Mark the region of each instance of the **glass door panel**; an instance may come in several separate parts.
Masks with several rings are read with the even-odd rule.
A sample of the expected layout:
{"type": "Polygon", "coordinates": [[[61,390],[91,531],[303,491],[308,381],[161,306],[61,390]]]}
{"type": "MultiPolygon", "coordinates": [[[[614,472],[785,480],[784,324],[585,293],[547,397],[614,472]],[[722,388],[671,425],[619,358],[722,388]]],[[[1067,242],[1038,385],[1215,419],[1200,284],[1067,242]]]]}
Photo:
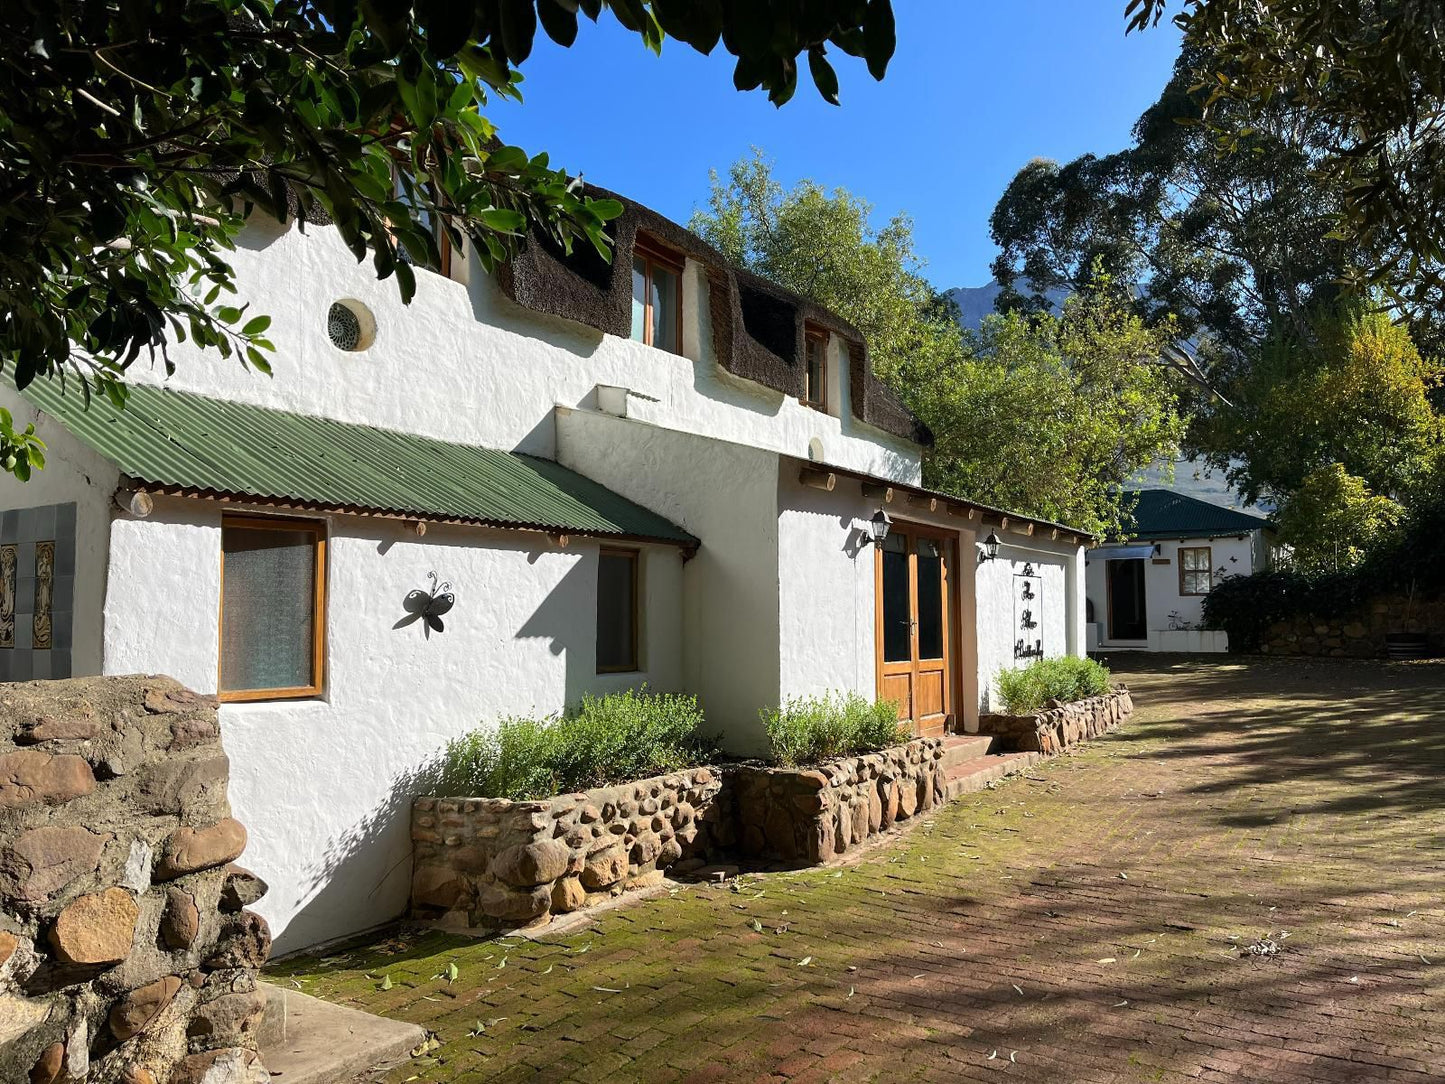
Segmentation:
{"type": "Polygon", "coordinates": [[[918,617],[918,656],[920,660],[942,660],[944,653],[944,638],[945,616],[943,585],[943,544],[933,539],[920,537],[916,540],[918,617]]]}
{"type": "Polygon", "coordinates": [[[909,662],[912,657],[912,626],[908,546],[906,537],[899,533],[890,533],[882,545],[882,620],[883,658],[885,662],[909,662]]]}

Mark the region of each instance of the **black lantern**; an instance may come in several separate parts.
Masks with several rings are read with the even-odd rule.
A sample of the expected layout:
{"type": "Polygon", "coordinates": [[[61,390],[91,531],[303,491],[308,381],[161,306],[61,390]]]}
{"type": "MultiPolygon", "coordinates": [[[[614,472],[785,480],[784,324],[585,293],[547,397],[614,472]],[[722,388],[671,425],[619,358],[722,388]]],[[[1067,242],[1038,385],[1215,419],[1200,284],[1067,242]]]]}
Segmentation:
{"type": "Polygon", "coordinates": [[[868,525],[869,541],[878,546],[882,545],[889,533],[893,521],[881,507],[870,520],[868,525]]]}
{"type": "Polygon", "coordinates": [[[1001,540],[995,532],[991,532],[983,543],[984,553],[985,560],[993,560],[997,558],[1001,543],[1001,540]]]}

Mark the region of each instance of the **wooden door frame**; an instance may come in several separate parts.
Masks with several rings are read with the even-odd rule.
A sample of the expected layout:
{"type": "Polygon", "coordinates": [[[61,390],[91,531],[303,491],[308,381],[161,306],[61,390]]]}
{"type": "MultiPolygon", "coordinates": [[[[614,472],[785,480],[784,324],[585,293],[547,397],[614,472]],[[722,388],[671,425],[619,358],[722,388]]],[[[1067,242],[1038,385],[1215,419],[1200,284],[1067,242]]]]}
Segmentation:
{"type": "MultiPolygon", "coordinates": [[[[913,539],[924,537],[947,543],[944,553],[943,584],[943,610],[944,730],[957,729],[961,699],[961,670],[958,664],[958,654],[962,639],[959,621],[961,564],[963,548],[959,531],[908,520],[894,520],[889,534],[896,532],[913,539]]],[[[883,546],[875,545],[874,579],[875,625],[875,696],[883,699],[885,669],[883,621],[883,546]]],[[[914,673],[914,681],[910,683],[911,705],[909,719],[916,732],[918,726],[917,713],[916,677],[918,661],[918,612],[916,555],[911,544],[907,549],[909,574],[910,636],[910,666],[914,673]]]]}

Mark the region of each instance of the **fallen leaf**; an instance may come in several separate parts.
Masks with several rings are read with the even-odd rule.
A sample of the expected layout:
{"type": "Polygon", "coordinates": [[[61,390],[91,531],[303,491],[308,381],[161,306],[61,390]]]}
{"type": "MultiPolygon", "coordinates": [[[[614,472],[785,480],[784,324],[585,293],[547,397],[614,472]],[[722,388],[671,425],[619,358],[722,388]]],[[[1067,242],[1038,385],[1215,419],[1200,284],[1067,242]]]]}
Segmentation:
{"type": "Polygon", "coordinates": [[[623,992],[619,989],[615,988],[609,988],[598,986],[593,986],[591,989],[598,992],[615,993],[623,992]]]}
{"type": "MultiPolygon", "coordinates": [[[[459,975],[459,970],[455,962],[453,961],[448,964],[446,971],[447,980],[449,984],[455,983],[459,975]]],[[[497,965],[500,967],[505,966],[505,957],[501,964],[497,965]]]]}
{"type": "Polygon", "coordinates": [[[998,1053],[996,1049],[988,1055],[987,1060],[995,1060],[998,1053]]]}
{"type": "Polygon", "coordinates": [[[760,920],[756,918],[753,918],[750,924],[751,928],[756,932],[761,933],[763,928],[760,920]]]}
{"type": "Polygon", "coordinates": [[[379,987],[383,992],[392,989],[392,982],[388,973],[383,978],[379,987]]]}
{"type": "Polygon", "coordinates": [[[855,990],[853,986],[850,986],[849,991],[846,997],[850,998],[854,996],[855,990]]]}
{"type": "Polygon", "coordinates": [[[801,967],[805,967],[809,965],[812,960],[812,956],[806,956],[800,961],[797,966],[801,967]]]}
{"type": "Polygon", "coordinates": [[[1097,964],[1112,964],[1117,962],[1115,957],[1107,957],[1096,960],[1097,964]]]}
{"type": "Polygon", "coordinates": [[[1024,992],[1020,986],[1016,984],[1013,984],[1013,987],[1020,996],[1024,996],[1024,992]]]}
{"type": "Polygon", "coordinates": [[[1128,1005],[1130,1003],[1126,1000],[1122,1000],[1118,1002],[1112,1007],[1123,1007],[1128,1005]]]}

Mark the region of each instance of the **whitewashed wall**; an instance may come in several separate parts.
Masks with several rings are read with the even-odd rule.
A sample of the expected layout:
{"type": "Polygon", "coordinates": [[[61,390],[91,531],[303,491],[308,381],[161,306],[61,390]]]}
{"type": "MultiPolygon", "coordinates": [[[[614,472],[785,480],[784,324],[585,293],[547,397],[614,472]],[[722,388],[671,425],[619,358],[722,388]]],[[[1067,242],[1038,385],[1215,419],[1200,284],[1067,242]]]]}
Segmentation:
{"type": "Polygon", "coordinates": [[[781,694],[783,698],[820,694],[837,690],[853,690],[870,699],[877,697],[875,627],[875,552],[873,546],[860,544],[865,525],[879,505],[863,498],[857,481],[841,480],[833,493],[801,485],[796,464],[785,462],[779,476],[779,592],[781,694]]]}
{"type": "MultiPolygon", "coordinates": [[[[329,522],[328,669],[324,695],[318,700],[222,705],[223,742],[231,761],[231,798],[252,839],[243,861],[272,884],[258,908],[270,922],[282,952],[393,918],[405,905],[409,880],[409,776],[448,739],[508,714],[557,712],[586,693],[648,682],[660,689],[681,688],[681,556],[675,547],[645,547],[642,639],[643,673],[599,676],[595,671],[596,544],[577,539],[560,549],[538,534],[433,526],[422,539],[391,521],[336,517],[329,522]],[[426,587],[431,569],[450,582],[457,599],[443,633],[426,638],[419,623],[395,630],[407,591],[426,587]]],[[[162,500],[148,520],[116,519],[112,543],[111,586],[106,607],[106,673],[165,672],[200,692],[214,692],[217,683],[220,529],[217,508],[162,500]],[[183,576],[158,577],[157,569],[185,570],[183,576]]]]}
{"type": "Polygon", "coordinates": [[[1005,534],[997,559],[978,563],[976,576],[977,674],[980,711],[1002,711],[996,692],[996,680],[1000,670],[1022,666],[1033,660],[1014,659],[1014,644],[1020,634],[1016,624],[1014,597],[1025,565],[1030,563],[1042,582],[1043,595],[1038,613],[1039,627],[1035,637],[1042,637],[1044,656],[1083,655],[1084,571],[1084,550],[1079,547],[1050,545],[1005,534]]]}
{"type": "Polygon", "coordinates": [[[111,504],[118,480],[118,470],[48,418],[42,418],[34,407],[15,392],[7,378],[0,381],[0,405],[9,410],[18,429],[35,422],[38,436],[46,442],[46,469],[33,474],[29,482],[21,483],[7,472],[0,472],[0,511],[71,502],[77,504],[76,559],[73,603],[72,675],[80,676],[100,673],[103,649],[101,615],[106,586],[111,504]]]}
{"type": "Polygon", "coordinates": [[[670,519],[703,540],[699,553],[682,567],[684,686],[701,698],[710,727],[720,732],[729,751],[750,756],[767,748],[757,710],[778,703],[780,658],[778,592],[780,562],[777,505],[777,455],[758,449],[681,433],[642,421],[581,410],[558,409],[556,423],[558,460],[670,519]]]}
{"type": "Polygon", "coordinates": [[[684,357],[597,332],[576,323],[533,313],[506,300],[491,277],[472,265],[464,283],[419,270],[416,298],[403,306],[394,281],[376,282],[370,262],[358,265],[333,228],[285,229],[263,219],[245,230],[233,258],[242,302],[273,316],[274,376],[270,379],[184,345],[171,349],[179,371],[167,382],[159,362],[153,370],[137,361],[132,378],[272,407],[425,434],[436,438],[550,456],[555,452],[550,412],[554,405],[593,407],[598,383],[631,388],[633,415],[671,428],[806,457],[810,441],[819,439],[834,462],[907,482],[919,478],[920,449],[852,418],[840,365],[831,366],[832,416],[804,406],[793,398],[732,376],[715,363],[705,280],[699,265],[690,260],[684,280],[684,357]],[[376,343],[360,353],[339,351],[327,339],[326,320],[330,304],[345,297],[361,301],[376,315],[376,343]]]}
{"type": "MultiPolygon", "coordinates": [[[[1232,536],[1224,538],[1175,540],[1160,542],[1159,558],[1168,559],[1168,564],[1156,564],[1145,558],[1146,621],[1150,633],[1170,628],[1170,613],[1177,613],[1184,624],[1198,625],[1203,619],[1203,598],[1199,596],[1181,596],[1179,589],[1179,548],[1210,546],[1216,585],[1224,577],[1248,575],[1262,565],[1264,543],[1261,532],[1255,531],[1243,538],[1232,536]]],[[[1106,546],[1091,551],[1088,556],[1087,575],[1087,592],[1102,643],[1110,644],[1108,623],[1108,605],[1106,564],[1112,548],[1106,546]]]]}

